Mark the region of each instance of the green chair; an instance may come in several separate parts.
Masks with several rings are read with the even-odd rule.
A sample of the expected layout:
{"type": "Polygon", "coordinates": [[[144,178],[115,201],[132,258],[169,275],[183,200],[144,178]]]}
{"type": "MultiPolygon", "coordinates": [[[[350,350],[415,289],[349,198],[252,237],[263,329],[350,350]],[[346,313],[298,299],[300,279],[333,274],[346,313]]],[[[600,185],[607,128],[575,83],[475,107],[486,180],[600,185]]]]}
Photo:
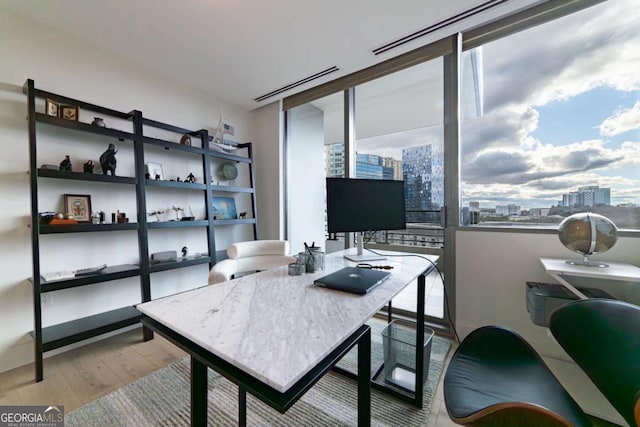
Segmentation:
{"type": "MultiPolygon", "coordinates": [[[[474,426],[514,426],[524,427],[555,426],[570,427],[592,426],[591,421],[555,377],[532,347],[515,332],[497,326],[486,326],[471,332],[462,342],[453,356],[444,379],[445,404],[450,418],[458,424],[474,426]]],[[[550,329],[560,344],[585,372],[630,425],[640,427],[640,317],[640,307],[613,300],[593,299],[573,302],[557,309],[551,316],[550,329]]]]}

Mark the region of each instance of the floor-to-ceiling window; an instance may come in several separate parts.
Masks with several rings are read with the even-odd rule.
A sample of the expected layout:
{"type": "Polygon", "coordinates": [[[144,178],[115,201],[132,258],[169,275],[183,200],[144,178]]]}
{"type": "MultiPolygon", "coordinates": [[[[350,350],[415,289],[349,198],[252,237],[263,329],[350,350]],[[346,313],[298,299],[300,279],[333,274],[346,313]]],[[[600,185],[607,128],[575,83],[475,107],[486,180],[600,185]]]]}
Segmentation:
{"type": "MultiPolygon", "coordinates": [[[[291,218],[309,209],[309,199],[315,207],[316,196],[302,198],[300,175],[304,174],[305,180],[317,179],[315,163],[311,162],[309,171],[295,159],[303,159],[316,150],[318,142],[322,138],[324,145],[323,159],[325,176],[348,176],[352,178],[387,179],[405,181],[405,203],[408,226],[406,230],[388,230],[371,233],[364,240],[373,248],[440,255],[442,268],[444,239],[441,211],[445,205],[444,176],[444,62],[441,55],[451,50],[451,40],[435,43],[433,48],[422,49],[424,56],[422,60],[411,58],[406,67],[393,68],[395,72],[381,72],[374,76],[364,76],[360,83],[328,96],[295,105],[287,110],[287,136],[289,171],[296,171],[289,175],[290,190],[287,197],[292,198],[297,194],[298,200],[290,203],[291,218]],[[318,131],[323,124],[324,135],[314,135],[311,148],[308,130],[312,128],[318,131]]],[[[445,303],[443,282],[440,275],[435,273],[428,279],[426,314],[436,321],[445,322],[445,303]]],[[[394,300],[394,307],[408,315],[415,315],[417,288],[413,286],[394,300]]],[[[341,249],[353,243],[346,240],[350,235],[327,235],[326,246],[328,251],[341,249]]],[[[299,243],[303,223],[292,218],[290,241],[299,243]]],[[[316,223],[306,222],[307,227],[316,223]]]]}
{"type": "MultiPolygon", "coordinates": [[[[355,178],[397,180],[404,181],[407,228],[403,230],[387,230],[368,233],[366,237],[370,245],[426,253],[436,254],[442,257],[444,241],[444,235],[441,223],[441,209],[444,205],[443,100],[443,62],[441,57],[423,63],[360,85],[355,90],[355,153],[355,178]]],[[[444,314],[443,282],[435,272],[427,280],[425,314],[441,320],[444,314]]],[[[415,313],[417,290],[414,282],[393,300],[394,309],[415,313]]]]}
{"type": "MultiPolygon", "coordinates": [[[[358,169],[366,177],[398,178],[396,161],[431,158],[429,177],[416,166],[402,167],[402,178],[410,177],[414,185],[408,190],[417,215],[439,217],[439,195],[442,189],[444,205],[451,207],[452,198],[456,199],[453,222],[449,210],[443,240],[453,242],[458,221],[464,225],[502,226],[529,223],[543,229],[546,221],[554,221],[544,233],[552,232],[561,218],[581,208],[605,209],[607,217],[622,212],[615,221],[622,228],[638,228],[638,129],[636,117],[638,98],[637,66],[638,54],[635,16],[618,16],[632,8],[627,0],[621,0],[575,12],[594,1],[544,3],[499,21],[463,33],[465,51],[459,63],[451,44],[445,48],[437,47],[442,41],[427,46],[422,61],[413,56],[406,67],[385,67],[384,63],[350,76],[318,87],[302,96],[308,100],[325,89],[325,94],[352,89],[354,97],[355,151],[351,156],[356,176],[358,169]],[[446,101],[440,122],[430,121],[414,126],[400,126],[396,118],[419,110],[396,108],[372,95],[382,90],[385,79],[410,86],[415,80],[399,78],[405,72],[440,62],[441,77],[438,102],[446,101]],[[397,159],[385,152],[393,139],[410,140],[414,132],[423,142],[402,147],[397,159]],[[461,139],[457,133],[458,111],[450,105],[459,88],[461,95],[454,102],[464,118],[461,139]],[[439,154],[435,135],[440,135],[444,143],[443,164],[433,161],[439,154]],[[601,91],[609,91],[617,96],[606,101],[601,91]],[[444,182],[433,172],[441,168],[444,182]],[[373,128],[365,126],[367,120],[375,121],[373,128]],[[458,171],[462,178],[458,194],[458,171]],[[445,154],[454,147],[454,157],[445,154]],[[549,30],[556,24],[558,33],[549,30]],[[458,63],[463,67],[458,76],[458,63]]],[[[325,173],[335,175],[350,165],[344,163],[348,142],[343,138],[324,138],[325,173]]],[[[384,97],[402,99],[403,85],[398,85],[384,97]]],[[[374,245],[386,243],[389,235],[377,234],[371,238],[374,245]]],[[[340,101],[339,114],[345,114],[344,92],[335,95],[340,101]]],[[[299,106],[293,96],[285,101],[285,110],[299,106]]],[[[455,278],[444,278],[455,288],[455,278]]],[[[443,253],[452,247],[445,242],[443,253]]],[[[342,121],[343,130],[349,124],[342,121]]]]}
{"type": "MultiPolygon", "coordinates": [[[[464,53],[468,58],[474,55],[481,59],[478,77],[484,82],[480,114],[465,114],[461,147],[462,161],[463,222],[470,225],[491,226],[554,228],[569,214],[590,211],[609,217],[620,229],[640,229],[640,72],[640,14],[634,12],[638,5],[632,0],[617,0],[606,2],[541,25],[490,42],[464,53]]],[[[475,90],[463,81],[464,94],[475,90]]]]}

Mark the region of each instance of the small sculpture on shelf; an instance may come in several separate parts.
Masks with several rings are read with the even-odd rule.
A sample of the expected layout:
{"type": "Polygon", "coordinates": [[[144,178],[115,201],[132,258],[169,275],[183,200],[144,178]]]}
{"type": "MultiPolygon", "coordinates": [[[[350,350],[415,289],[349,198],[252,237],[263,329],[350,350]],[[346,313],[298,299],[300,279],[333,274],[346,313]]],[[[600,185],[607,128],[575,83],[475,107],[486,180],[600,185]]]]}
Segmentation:
{"type": "Polygon", "coordinates": [[[58,170],[61,171],[71,172],[72,170],[72,166],[69,155],[66,155],[59,165],[59,166],[58,170]]]}
{"type": "Polygon", "coordinates": [[[239,214],[239,218],[241,219],[245,219],[247,214],[247,212],[242,212],[240,213],[239,214]]]}
{"type": "Polygon", "coordinates": [[[189,173],[185,179],[185,181],[183,182],[194,183],[196,182],[196,179],[193,173],[189,173]]]}
{"type": "Polygon", "coordinates": [[[166,211],[164,210],[158,210],[148,213],[147,212],[147,216],[151,216],[155,217],[156,221],[157,222],[161,222],[159,215],[162,215],[166,213],[166,211]]]}
{"type": "Polygon", "coordinates": [[[94,162],[91,160],[89,160],[83,164],[83,169],[84,173],[94,174],[94,162]]]}
{"type": "Polygon", "coordinates": [[[181,250],[182,254],[182,257],[185,258],[187,257],[188,251],[188,247],[184,246],[183,246],[181,250]]]}
{"type": "Polygon", "coordinates": [[[180,221],[192,221],[196,218],[195,217],[191,208],[189,204],[188,207],[190,214],[189,216],[185,216],[184,213],[184,209],[182,215],[182,216],[180,219],[180,221]]]}
{"type": "Polygon", "coordinates": [[[103,174],[107,176],[107,172],[110,172],[112,176],[115,176],[115,172],[117,161],[115,155],[117,152],[113,143],[110,143],[107,150],[100,156],[100,162],[103,174]]]}
{"type": "Polygon", "coordinates": [[[176,213],[176,217],[174,221],[178,221],[180,220],[180,216],[179,212],[184,212],[184,209],[180,207],[174,206],[172,204],[172,208],[175,212],[176,213]]]}

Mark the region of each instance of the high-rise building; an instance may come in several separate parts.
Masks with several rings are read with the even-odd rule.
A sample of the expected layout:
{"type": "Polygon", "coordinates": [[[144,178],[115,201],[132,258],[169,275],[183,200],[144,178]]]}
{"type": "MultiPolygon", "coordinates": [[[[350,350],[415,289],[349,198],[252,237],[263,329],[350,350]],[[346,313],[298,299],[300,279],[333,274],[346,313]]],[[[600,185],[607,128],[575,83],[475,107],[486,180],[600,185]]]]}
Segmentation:
{"type": "Polygon", "coordinates": [[[391,157],[385,157],[383,160],[384,166],[389,167],[393,169],[393,180],[403,180],[403,172],[402,161],[395,159],[391,157]]]}
{"type": "Polygon", "coordinates": [[[325,145],[325,169],[327,177],[344,177],[345,164],[344,143],[335,143],[331,144],[325,145]]]}
{"type": "Polygon", "coordinates": [[[405,148],[402,152],[403,175],[405,184],[405,197],[407,210],[416,210],[420,211],[433,210],[438,210],[444,203],[444,159],[442,147],[436,144],[429,144],[421,146],[405,148]]]}
{"type": "Polygon", "coordinates": [[[564,207],[579,206],[593,206],[601,204],[610,206],[611,192],[610,188],[601,188],[597,186],[587,186],[579,187],[577,192],[572,192],[563,194],[563,199],[562,204],[564,207]]]}
{"type": "Polygon", "coordinates": [[[581,205],[586,206],[594,206],[599,204],[610,205],[610,188],[601,188],[598,186],[585,186],[578,188],[578,193],[580,196],[581,205]]]}
{"type": "Polygon", "coordinates": [[[579,197],[577,192],[569,192],[571,193],[567,193],[563,194],[563,198],[562,205],[565,207],[569,207],[580,204],[579,203],[579,197]]]}
{"type": "Polygon", "coordinates": [[[385,166],[383,157],[371,154],[356,154],[356,177],[360,178],[377,179],[392,180],[394,175],[393,168],[385,166]]]}

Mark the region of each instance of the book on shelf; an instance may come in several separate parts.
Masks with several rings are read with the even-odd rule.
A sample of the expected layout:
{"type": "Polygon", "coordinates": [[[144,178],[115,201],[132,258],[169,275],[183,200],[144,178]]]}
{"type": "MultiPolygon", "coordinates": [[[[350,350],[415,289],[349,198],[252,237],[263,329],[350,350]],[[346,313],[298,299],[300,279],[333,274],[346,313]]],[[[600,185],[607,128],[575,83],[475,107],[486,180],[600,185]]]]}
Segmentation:
{"type": "Polygon", "coordinates": [[[57,271],[59,272],[42,273],[41,276],[41,281],[44,282],[48,282],[67,279],[75,278],[75,272],[73,271],[57,271]]]}

